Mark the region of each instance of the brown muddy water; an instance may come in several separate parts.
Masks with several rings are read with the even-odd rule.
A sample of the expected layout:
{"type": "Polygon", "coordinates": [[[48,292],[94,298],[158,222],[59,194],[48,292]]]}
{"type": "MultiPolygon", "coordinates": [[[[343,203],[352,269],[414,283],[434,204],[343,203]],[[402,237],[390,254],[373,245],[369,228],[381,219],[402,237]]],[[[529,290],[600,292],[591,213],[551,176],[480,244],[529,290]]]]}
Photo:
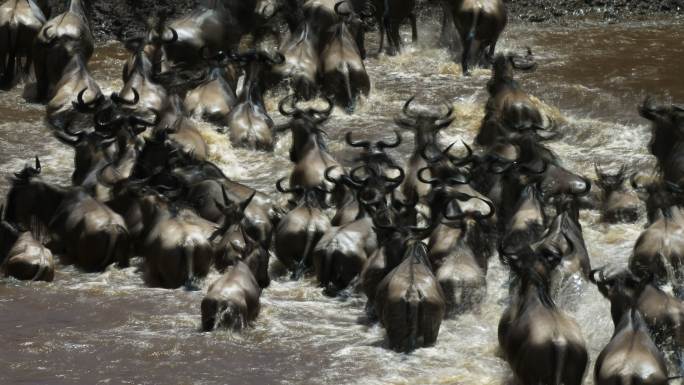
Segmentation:
{"type": "MultiPolygon", "coordinates": [[[[505,384],[511,379],[507,364],[498,356],[496,327],[507,302],[507,274],[495,257],[490,263],[487,298],[479,312],[444,321],[436,346],[405,355],[387,350],[382,327],[361,323],[365,299],[356,293],[344,299],[326,298],[311,280],[295,282],[279,277],[262,295],[262,312],[254,327],[238,335],[227,331],[200,334],[200,303],[203,293],[147,288],[135,266],[122,270],[113,267],[101,274],[83,274],[72,267],[60,266],[54,283],[28,283],[0,279],[0,384],[373,384],[505,384]]],[[[684,28],[679,20],[607,25],[580,24],[568,26],[510,25],[498,49],[518,51],[530,45],[540,62],[536,72],[518,75],[525,88],[548,106],[547,112],[561,124],[566,136],[550,145],[570,169],[594,177],[593,164],[597,160],[609,171],[626,164],[640,170],[651,170],[654,162],[647,153],[648,125],[637,115],[636,106],[648,93],[665,100],[684,102],[684,28]]],[[[352,129],[360,138],[392,138],[393,121],[404,100],[417,93],[422,104],[439,104],[444,98],[456,106],[457,120],[440,135],[444,144],[460,139],[471,141],[483,114],[489,70],[477,70],[471,78],[463,78],[445,51],[435,48],[437,26],[430,22],[420,29],[422,41],[397,57],[370,58],[366,64],[375,88],[353,117],[336,110],[326,127],[334,155],[346,162],[354,156],[343,144],[343,134],[352,129]]],[[[20,90],[0,94],[0,193],[4,195],[8,187],[5,178],[39,154],[45,175],[55,182],[68,183],[72,165],[72,151],[51,138],[43,122],[44,107],[23,102],[20,90]]],[[[288,174],[290,135],[280,137],[273,155],[231,148],[227,139],[208,124],[201,124],[212,150],[212,158],[230,177],[272,194],[275,180],[288,174]]],[[[560,303],[580,324],[592,358],[585,382],[592,385],[593,361],[613,333],[608,304],[593,287],[580,282],[564,290],[560,303]]],[[[596,212],[583,212],[584,233],[594,266],[625,263],[644,224],[603,226],[596,212]]],[[[120,88],[123,50],[113,43],[97,50],[90,67],[106,93],[120,88]]],[[[405,160],[413,147],[407,132],[405,143],[393,154],[405,160]]],[[[268,110],[273,112],[283,91],[267,97],[268,110]]],[[[272,114],[278,123],[283,120],[276,111],[272,114]]]]}

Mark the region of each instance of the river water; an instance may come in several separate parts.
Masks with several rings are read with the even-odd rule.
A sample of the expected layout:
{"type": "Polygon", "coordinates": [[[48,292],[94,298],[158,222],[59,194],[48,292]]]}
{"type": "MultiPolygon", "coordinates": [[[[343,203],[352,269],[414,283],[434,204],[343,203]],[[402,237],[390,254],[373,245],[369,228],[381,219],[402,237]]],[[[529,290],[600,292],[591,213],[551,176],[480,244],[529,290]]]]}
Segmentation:
{"type": "MultiPolygon", "coordinates": [[[[359,294],[343,299],[325,297],[311,279],[295,282],[277,278],[261,297],[262,311],[254,327],[238,335],[227,331],[200,334],[200,302],[204,293],[147,288],[135,266],[122,270],[113,267],[100,274],[86,274],[60,264],[54,283],[23,283],[8,279],[0,279],[0,384],[97,384],[101,383],[160,384],[508,384],[511,370],[499,356],[496,327],[507,302],[507,274],[495,257],[490,262],[487,297],[479,312],[443,322],[436,346],[405,355],[387,350],[382,327],[362,323],[364,300],[359,294]]],[[[519,51],[531,46],[540,64],[536,72],[517,75],[525,88],[547,105],[546,112],[561,124],[565,137],[550,144],[569,169],[594,177],[593,162],[598,161],[609,171],[625,164],[641,170],[651,170],[654,164],[645,147],[650,137],[648,123],[637,115],[636,105],[648,94],[682,103],[684,99],[684,30],[680,19],[623,24],[509,25],[498,49],[519,51]]],[[[421,41],[396,57],[375,56],[366,62],[374,86],[370,98],[362,102],[356,114],[348,116],[337,109],[326,126],[332,151],[339,160],[349,162],[355,154],[343,144],[344,133],[352,129],[359,138],[392,138],[393,121],[405,100],[417,93],[419,102],[438,105],[444,98],[455,105],[457,120],[439,137],[445,145],[459,138],[471,142],[482,118],[489,70],[477,70],[466,79],[444,50],[434,48],[438,29],[433,21],[419,23],[421,41]]],[[[55,182],[68,183],[73,161],[72,151],[52,138],[43,122],[44,107],[23,102],[20,89],[0,94],[0,193],[4,195],[8,187],[5,178],[39,154],[45,177],[55,182]]],[[[232,178],[273,194],[275,181],[289,172],[289,134],[279,137],[274,154],[258,153],[232,148],[226,136],[215,133],[212,126],[200,123],[212,151],[212,159],[232,178]]],[[[592,385],[593,361],[612,335],[609,305],[593,286],[584,285],[578,292],[562,297],[559,302],[581,326],[592,359],[585,382],[592,385]]],[[[598,212],[583,212],[582,217],[586,242],[594,265],[624,265],[644,224],[600,225],[598,212]]],[[[111,43],[97,49],[89,66],[106,93],[119,89],[124,53],[119,44],[111,43]]],[[[413,147],[407,131],[405,143],[392,153],[405,161],[413,147]]],[[[267,96],[268,111],[275,111],[282,92],[267,96]]],[[[204,289],[217,277],[215,273],[207,279],[204,289]]],[[[276,122],[283,121],[278,112],[272,112],[276,122]]],[[[377,45],[371,37],[370,50],[377,45]]]]}

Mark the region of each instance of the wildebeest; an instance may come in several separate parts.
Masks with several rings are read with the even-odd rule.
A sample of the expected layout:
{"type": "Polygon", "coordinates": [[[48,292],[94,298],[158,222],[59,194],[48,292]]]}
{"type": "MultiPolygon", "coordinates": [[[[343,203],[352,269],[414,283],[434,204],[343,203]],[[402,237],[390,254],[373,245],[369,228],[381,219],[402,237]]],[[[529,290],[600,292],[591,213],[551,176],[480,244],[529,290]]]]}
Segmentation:
{"type": "Polygon", "coordinates": [[[347,16],[332,27],[329,39],[324,42],[324,47],[321,53],[321,64],[320,75],[322,79],[323,92],[332,98],[336,104],[345,107],[346,111],[352,113],[356,107],[357,100],[360,95],[368,96],[371,85],[361,54],[347,21],[352,16],[347,16]]]}
{"type": "Polygon", "coordinates": [[[278,190],[282,193],[291,193],[297,197],[298,205],[281,219],[275,231],[275,255],[283,264],[297,276],[313,265],[312,256],[314,248],[323,235],[330,229],[330,222],[323,212],[319,198],[314,189],[305,190],[299,187],[292,188],[288,190],[282,187],[282,178],[277,184],[278,190]]]}
{"type": "Polygon", "coordinates": [[[316,274],[320,284],[326,288],[326,292],[332,294],[347,287],[361,272],[367,260],[378,247],[377,235],[373,232],[373,212],[387,208],[386,195],[390,193],[400,185],[404,177],[403,169],[396,167],[400,172],[396,178],[376,174],[375,170],[366,165],[362,165],[352,170],[350,187],[357,190],[356,196],[359,203],[357,215],[353,221],[330,228],[319,241],[314,250],[313,258],[316,274]],[[363,179],[357,176],[357,171],[365,169],[369,174],[363,179]]]}
{"type": "Polygon", "coordinates": [[[582,228],[579,218],[579,211],[578,202],[569,197],[564,197],[562,202],[559,202],[556,209],[557,213],[556,217],[552,220],[539,244],[544,244],[547,246],[554,245],[560,249],[564,256],[558,267],[566,275],[578,273],[582,274],[588,280],[591,269],[590,258],[585,243],[583,235],[582,228]]]}
{"type": "Polygon", "coordinates": [[[263,52],[256,52],[241,53],[236,59],[248,63],[245,81],[237,102],[227,117],[228,128],[231,141],[233,145],[262,150],[272,151],[274,143],[274,122],[268,114],[264,104],[263,95],[270,80],[273,65],[280,64],[284,61],[284,57],[278,53],[274,58],[263,52]]]}
{"type": "Polygon", "coordinates": [[[684,286],[682,279],[684,272],[684,210],[676,205],[659,211],[654,220],[638,238],[634,247],[634,251],[629,261],[629,267],[637,276],[642,277],[654,276],[658,283],[671,283],[677,291],[684,286]]]}
{"type": "MultiPolygon", "coordinates": [[[[377,316],[387,331],[390,348],[402,352],[409,352],[418,348],[432,345],[436,342],[446,307],[444,295],[440,286],[433,274],[427,256],[427,248],[425,244],[411,238],[405,240],[404,260],[385,277],[378,286],[375,300],[377,316]]],[[[425,231],[415,231],[413,235],[417,238],[425,235],[425,231]]]]}
{"type": "Polygon", "coordinates": [[[210,240],[218,226],[201,218],[191,210],[176,206],[165,197],[154,191],[143,192],[140,201],[140,208],[143,226],[141,253],[145,260],[146,280],[150,285],[166,288],[177,288],[184,285],[189,289],[195,288],[198,279],[205,277],[208,273],[214,258],[215,250],[210,240]]]}
{"type": "Polygon", "coordinates": [[[196,125],[193,121],[187,118],[179,95],[173,95],[168,98],[167,108],[162,113],[161,119],[155,131],[163,130],[171,142],[178,147],[178,150],[199,161],[207,160],[209,153],[209,149],[207,144],[196,125]]]}
{"type": "Polygon", "coordinates": [[[87,271],[101,271],[114,262],[121,266],[127,266],[130,254],[129,235],[124,220],[117,214],[102,203],[94,199],[81,188],[66,188],[47,183],[40,178],[41,166],[37,158],[35,167],[26,167],[12,179],[12,186],[7,198],[7,220],[22,226],[31,226],[38,223],[40,227],[47,228],[63,249],[65,260],[78,266],[87,271]]]}
{"type": "Polygon", "coordinates": [[[681,186],[684,182],[684,142],[682,137],[684,126],[684,107],[675,105],[667,106],[657,105],[653,98],[648,97],[639,108],[639,112],[641,116],[651,121],[653,128],[653,133],[649,148],[650,152],[657,158],[659,169],[662,173],[664,180],[681,186]]]}
{"type": "Polygon", "coordinates": [[[379,29],[380,37],[379,53],[383,52],[385,36],[386,34],[388,43],[387,54],[393,55],[401,51],[401,39],[399,31],[401,25],[407,18],[410,21],[412,30],[412,39],[415,44],[418,38],[416,17],[414,11],[416,0],[373,0],[371,3],[379,29]]]}
{"type": "Polygon", "coordinates": [[[53,96],[55,84],[60,80],[65,68],[75,53],[74,49],[81,53],[85,62],[89,60],[94,50],[94,39],[87,18],[82,0],[70,0],[68,9],[63,13],[52,18],[44,24],[34,42],[33,55],[33,61],[37,83],[36,98],[39,102],[48,100],[53,96]]]}
{"type": "Polygon", "coordinates": [[[501,254],[502,261],[511,268],[516,277],[512,302],[503,314],[499,324],[498,333],[499,343],[518,381],[524,384],[552,384],[581,385],[588,361],[586,345],[578,324],[556,307],[549,294],[549,280],[552,269],[559,263],[563,256],[550,248],[543,254],[528,247],[516,254],[510,254],[502,249],[501,254]]]}
{"type": "Polygon", "coordinates": [[[233,203],[222,185],[223,202],[214,202],[224,214],[223,225],[211,237],[221,236],[217,246],[217,253],[215,257],[214,264],[219,271],[223,271],[237,261],[243,261],[251,270],[261,288],[269,287],[270,281],[268,273],[269,256],[268,250],[246,233],[244,220],[245,210],[257,194],[255,192],[245,200],[237,204],[233,203]]]}
{"type": "Polygon", "coordinates": [[[273,70],[278,77],[289,80],[291,88],[297,97],[308,100],[314,97],[318,89],[317,82],[320,69],[320,62],[316,48],[318,44],[319,37],[312,32],[308,22],[304,22],[290,36],[280,49],[280,51],[286,60],[281,64],[274,66],[273,70]]]}
{"type": "Polygon", "coordinates": [[[449,126],[455,120],[452,116],[454,110],[452,105],[447,104],[447,112],[443,115],[437,115],[424,112],[415,112],[411,111],[410,106],[415,97],[411,97],[404,105],[402,111],[403,116],[399,117],[395,119],[396,124],[402,128],[414,131],[414,149],[406,167],[406,178],[401,188],[401,191],[407,201],[417,201],[426,197],[430,190],[430,185],[423,182],[418,179],[418,172],[428,165],[422,153],[428,151],[435,153],[441,152],[437,146],[437,135],[439,131],[449,126]]]}
{"type": "MultiPolygon", "coordinates": [[[[23,231],[13,224],[5,221],[4,217],[0,223],[0,268],[6,276],[10,276],[20,280],[43,281],[51,282],[54,278],[54,273],[55,269],[53,256],[50,250],[41,244],[40,240],[35,237],[31,231],[23,231]]],[[[4,207],[0,207],[0,213],[4,213],[4,207]]]]}
{"type": "Polygon", "coordinates": [[[190,116],[199,119],[204,119],[222,125],[227,125],[227,118],[231,110],[237,103],[237,96],[234,89],[228,81],[228,74],[226,70],[227,61],[220,57],[209,60],[210,67],[200,85],[188,92],[185,97],[184,102],[184,107],[190,116]]]}
{"type": "Polygon", "coordinates": [[[158,15],[149,17],[146,23],[146,30],[143,36],[139,37],[134,37],[126,39],[124,43],[125,48],[131,53],[126,61],[124,65],[122,79],[127,82],[135,66],[136,53],[140,51],[149,58],[152,64],[151,74],[156,75],[169,70],[169,65],[165,57],[164,48],[164,44],[170,44],[174,42],[178,39],[178,33],[172,28],[166,28],[165,22],[168,15],[162,11],[158,15]]]}
{"type": "Polygon", "coordinates": [[[639,217],[639,209],[641,202],[635,194],[628,192],[624,186],[626,178],[626,166],[621,167],[616,174],[609,174],[605,172],[596,163],[595,167],[598,180],[597,183],[602,190],[601,199],[601,206],[602,220],[611,223],[624,222],[629,223],[636,222],[639,217]]]}
{"type": "MultiPolygon", "coordinates": [[[[486,278],[489,254],[485,251],[487,246],[472,247],[473,239],[477,237],[474,233],[482,230],[477,229],[478,222],[487,220],[495,214],[495,208],[491,202],[483,200],[489,207],[489,211],[484,213],[477,210],[464,209],[455,214],[443,213],[447,225],[439,227],[431,234],[429,246],[430,250],[430,257],[436,277],[445,295],[448,314],[458,314],[476,307],[484,300],[486,293],[486,278]],[[439,254],[439,250],[446,251],[439,254]]],[[[456,194],[456,201],[467,201],[475,199],[482,199],[463,194],[456,194]]]]}
{"type": "Polygon", "coordinates": [[[213,0],[202,2],[198,8],[189,13],[168,22],[167,26],[176,31],[178,37],[175,41],[164,44],[164,49],[166,57],[174,66],[184,68],[193,68],[203,63],[202,58],[198,53],[206,46],[210,52],[214,53],[219,51],[230,52],[236,50],[243,34],[252,22],[256,5],[256,0],[235,1],[213,0]]]}
{"type": "Polygon", "coordinates": [[[8,0],[0,6],[0,72],[2,76],[0,80],[0,87],[9,88],[13,86],[17,79],[17,75],[25,80],[29,77],[32,66],[32,49],[34,40],[46,19],[45,15],[33,0],[8,0]]]}
{"type": "Polygon", "coordinates": [[[664,385],[668,383],[667,366],[663,355],[654,342],[644,317],[638,309],[636,299],[640,297],[647,283],[640,280],[628,273],[606,279],[604,270],[592,271],[591,279],[598,287],[600,291],[611,303],[611,312],[615,328],[612,339],[597,358],[594,374],[597,385],[626,385],[636,383],[647,385],[664,385]]]}
{"type": "Polygon", "coordinates": [[[333,178],[337,177],[343,169],[330,153],[324,136],[325,132],[320,126],[329,119],[334,104],[328,99],[327,101],[328,107],[322,111],[311,107],[303,109],[296,106],[297,98],[292,95],[280,101],[279,110],[283,116],[291,117],[291,121],[278,129],[290,129],[292,133],[292,145],[289,152],[290,160],[295,164],[290,176],[289,182],[291,187],[300,187],[304,189],[312,189],[316,187],[320,187],[327,191],[334,187],[325,177],[325,171],[332,167],[336,167],[331,174],[333,178]]]}
{"type": "Polygon", "coordinates": [[[202,322],[202,329],[207,332],[221,326],[234,330],[239,330],[249,325],[258,316],[260,308],[259,298],[262,290],[258,285],[255,278],[247,265],[241,261],[237,261],[234,265],[230,266],[222,276],[211,284],[201,304],[202,322]]]}
{"type": "Polygon", "coordinates": [[[442,0],[445,12],[451,12],[451,18],[443,18],[444,22],[453,21],[462,43],[462,57],[461,61],[463,74],[467,76],[470,72],[469,67],[473,62],[478,63],[487,57],[494,57],[495,48],[500,35],[506,26],[508,19],[508,13],[503,0],[442,0]]]}
{"type": "Polygon", "coordinates": [[[546,217],[542,205],[542,197],[539,187],[535,184],[529,184],[521,191],[517,202],[509,218],[503,218],[506,219],[502,241],[505,250],[515,250],[539,239],[545,230],[546,217]]]}
{"type": "Polygon", "coordinates": [[[490,146],[502,139],[507,139],[512,135],[531,130],[542,130],[549,129],[550,123],[530,97],[513,77],[513,69],[529,70],[535,68],[535,63],[530,57],[532,53],[528,53],[528,58],[523,59],[510,55],[497,55],[493,63],[492,76],[487,85],[489,96],[485,109],[485,114],[476,139],[477,143],[484,146],[490,146]]]}
{"type": "Polygon", "coordinates": [[[77,101],[82,105],[90,105],[98,103],[98,99],[102,99],[103,95],[99,87],[88,71],[87,64],[82,55],[77,49],[73,49],[74,54],[66,66],[60,80],[55,84],[54,91],[54,95],[48,103],[46,110],[47,120],[54,127],[59,130],[63,130],[73,122],[79,114],[79,110],[75,105],[77,101]]]}

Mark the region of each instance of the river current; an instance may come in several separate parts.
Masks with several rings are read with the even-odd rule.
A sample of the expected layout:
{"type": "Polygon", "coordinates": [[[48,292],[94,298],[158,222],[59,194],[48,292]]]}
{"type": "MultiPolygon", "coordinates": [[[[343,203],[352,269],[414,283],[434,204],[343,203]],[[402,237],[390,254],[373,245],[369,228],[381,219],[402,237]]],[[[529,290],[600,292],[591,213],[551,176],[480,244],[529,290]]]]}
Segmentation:
{"type": "MultiPolygon", "coordinates": [[[[135,262],[126,270],[112,267],[100,274],[85,274],[72,267],[59,264],[54,283],[28,283],[0,278],[0,384],[337,384],[437,384],[492,385],[509,383],[511,375],[507,363],[499,356],[496,328],[508,298],[508,274],[496,258],[490,259],[487,299],[478,312],[443,321],[436,345],[404,355],[388,350],[380,325],[367,325],[363,321],[365,297],[357,293],[341,299],[325,297],[312,279],[297,281],[277,277],[261,296],[262,311],[254,326],[239,334],[223,331],[200,333],[200,302],[209,283],[218,276],[215,272],[205,281],[203,292],[146,288],[135,262]]],[[[626,163],[633,170],[651,171],[655,163],[645,148],[650,138],[648,122],[638,116],[636,107],[648,94],[664,101],[684,102],[684,28],[679,19],[615,24],[571,23],[564,25],[510,24],[499,44],[498,51],[532,49],[539,64],[535,72],[516,75],[525,89],[544,103],[546,112],[560,124],[564,137],[549,144],[569,169],[594,178],[594,161],[611,171],[626,163]]],[[[445,50],[436,48],[438,27],[424,15],[419,24],[420,42],[407,45],[404,53],[395,57],[371,57],[365,62],[374,88],[352,116],[337,109],[325,126],[333,155],[348,165],[356,153],[344,144],[344,134],[351,129],[358,138],[393,138],[394,122],[404,101],[416,93],[421,104],[438,106],[445,100],[454,105],[456,121],[439,135],[443,145],[458,140],[472,141],[483,115],[489,69],[476,69],[472,77],[464,78],[445,50]]],[[[0,95],[0,194],[6,194],[9,176],[38,154],[47,180],[67,184],[73,165],[73,151],[50,136],[44,120],[44,107],[23,102],[20,88],[0,95]]],[[[231,178],[274,195],[276,179],[288,175],[290,134],[279,135],[274,154],[232,148],[226,134],[219,134],[211,124],[199,123],[211,148],[211,157],[231,178]]],[[[593,286],[583,284],[558,301],[580,325],[592,358],[584,383],[593,384],[593,362],[614,331],[607,302],[593,286]]],[[[584,235],[593,265],[625,265],[646,220],[630,225],[601,225],[598,212],[582,212],[584,235]]],[[[120,44],[111,42],[97,48],[89,67],[105,93],[118,90],[125,53],[120,44]]],[[[403,162],[409,157],[413,144],[411,132],[404,132],[405,143],[391,153],[403,162]]],[[[277,123],[284,121],[276,107],[284,92],[268,93],[266,105],[277,123]]],[[[368,48],[373,52],[377,39],[374,33],[368,48]]]]}

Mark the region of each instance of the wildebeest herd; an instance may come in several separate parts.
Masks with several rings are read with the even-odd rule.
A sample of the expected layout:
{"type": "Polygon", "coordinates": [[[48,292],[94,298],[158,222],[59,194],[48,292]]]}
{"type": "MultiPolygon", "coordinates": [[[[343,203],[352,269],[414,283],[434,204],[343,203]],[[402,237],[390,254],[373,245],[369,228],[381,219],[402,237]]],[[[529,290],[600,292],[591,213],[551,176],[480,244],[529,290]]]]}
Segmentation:
{"type": "Polygon", "coordinates": [[[289,271],[285,280],[313,276],[328,296],[356,290],[366,295],[368,319],[386,328],[388,347],[403,353],[436,343],[442,320],[476,310],[486,295],[488,261],[496,255],[510,270],[510,305],[499,320],[500,349],[520,384],[582,384],[588,362],[587,346],[578,325],[556,302],[564,284],[573,277],[593,283],[609,301],[616,332],[595,363],[596,384],[666,384],[678,377],[667,366],[684,366],[684,179],[684,106],[659,104],[650,97],[638,107],[641,116],[652,122],[653,134],[649,150],[657,158],[657,178],[623,169],[611,174],[596,166],[595,188],[588,178],[569,171],[545,143],[562,138],[562,131],[515,79],[515,71],[533,71],[537,65],[532,54],[495,54],[495,47],[508,19],[502,0],[443,0],[443,44],[459,38],[463,74],[472,66],[492,67],[485,114],[473,146],[458,141],[442,149],[437,135],[455,120],[452,104],[417,109],[411,97],[397,115],[393,140],[360,140],[348,131],[345,142],[358,151],[354,166],[344,168],[327,149],[325,126],[336,105],[352,115],[359,98],[372,92],[366,69],[365,33],[376,26],[380,32],[380,50],[392,56],[401,50],[400,25],[409,20],[414,41],[418,38],[414,0],[245,0],[203,1],[194,12],[173,19],[163,11],[148,20],[145,34],[124,39],[129,55],[123,69],[121,91],[105,96],[87,69],[95,45],[82,0],[71,0],[66,11],[46,21],[46,6],[32,0],[9,0],[0,7],[0,81],[6,90],[24,82],[27,99],[47,104],[47,120],[58,140],[74,149],[74,169],[69,187],[42,180],[39,158],[14,174],[2,211],[0,254],[4,274],[22,280],[53,281],[55,269],[53,254],[87,272],[102,271],[112,264],[126,268],[132,256],[141,256],[145,282],[152,287],[196,289],[213,268],[221,273],[200,303],[202,330],[246,328],[258,318],[261,292],[270,285],[270,254],[289,271]],[[279,205],[267,195],[228,178],[209,158],[209,147],[195,121],[204,119],[218,125],[235,146],[272,152],[277,134],[290,131],[292,172],[275,186],[287,201],[279,205]],[[581,210],[599,210],[606,223],[637,222],[644,202],[648,225],[637,241],[627,269],[592,268],[580,221],[581,210]],[[293,92],[279,102],[278,109],[287,122],[276,126],[264,102],[264,92],[281,86],[293,92]],[[404,164],[387,151],[400,145],[409,132],[414,151],[404,164]],[[276,50],[263,49],[271,36],[278,41],[276,50]]]}

